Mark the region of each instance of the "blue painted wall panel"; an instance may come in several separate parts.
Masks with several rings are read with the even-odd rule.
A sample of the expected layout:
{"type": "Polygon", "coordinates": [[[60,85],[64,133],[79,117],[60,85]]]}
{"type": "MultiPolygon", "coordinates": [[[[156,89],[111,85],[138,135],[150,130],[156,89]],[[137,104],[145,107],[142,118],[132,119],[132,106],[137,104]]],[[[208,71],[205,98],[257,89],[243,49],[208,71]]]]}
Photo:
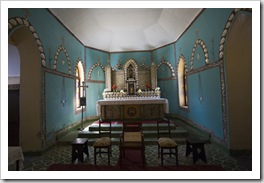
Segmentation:
{"type": "Polygon", "coordinates": [[[125,64],[127,60],[131,59],[135,60],[138,64],[141,64],[143,62],[147,65],[149,65],[150,67],[151,61],[151,53],[148,51],[144,51],[140,52],[135,52],[113,53],[110,54],[111,66],[113,67],[119,64],[119,60],[121,60],[120,64],[124,65],[125,64]]]}
{"type": "Polygon", "coordinates": [[[50,82],[46,82],[46,127],[47,139],[51,138],[52,137],[52,133],[60,130],[72,124],[76,121],[81,120],[79,115],[75,115],[74,104],[74,97],[75,97],[72,91],[76,82],[73,79],[65,78],[64,81],[65,90],[63,90],[63,78],[61,75],[60,77],[53,74],[46,73],[46,80],[50,82]],[[65,104],[62,103],[63,96],[65,96],[65,104]]]}

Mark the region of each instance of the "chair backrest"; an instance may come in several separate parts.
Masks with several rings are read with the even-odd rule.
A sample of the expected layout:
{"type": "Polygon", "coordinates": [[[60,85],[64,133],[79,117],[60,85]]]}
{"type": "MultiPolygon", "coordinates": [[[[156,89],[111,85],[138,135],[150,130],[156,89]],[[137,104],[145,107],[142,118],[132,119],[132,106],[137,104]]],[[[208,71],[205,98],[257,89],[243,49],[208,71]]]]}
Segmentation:
{"type": "Polygon", "coordinates": [[[134,121],[125,121],[124,123],[123,121],[123,125],[122,140],[125,141],[143,141],[142,126],[142,122],[134,121]]]}
{"type": "Polygon", "coordinates": [[[105,120],[99,119],[99,131],[98,129],[99,133],[99,137],[110,137],[111,139],[112,131],[112,121],[110,120],[105,120]]]}
{"type": "Polygon", "coordinates": [[[171,131],[170,120],[166,118],[161,119],[157,120],[157,132],[158,138],[163,137],[167,137],[171,138],[171,131]]]}

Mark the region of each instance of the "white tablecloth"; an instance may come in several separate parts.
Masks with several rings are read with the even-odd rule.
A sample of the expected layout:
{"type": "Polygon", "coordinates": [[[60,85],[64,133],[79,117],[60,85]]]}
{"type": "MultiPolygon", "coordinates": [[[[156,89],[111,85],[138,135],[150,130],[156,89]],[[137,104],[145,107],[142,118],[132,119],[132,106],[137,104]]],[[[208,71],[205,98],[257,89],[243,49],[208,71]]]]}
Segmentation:
{"type": "Polygon", "coordinates": [[[16,164],[17,159],[19,162],[19,170],[22,170],[24,166],[23,164],[24,158],[24,156],[22,150],[20,146],[12,146],[8,147],[8,165],[16,164]]]}

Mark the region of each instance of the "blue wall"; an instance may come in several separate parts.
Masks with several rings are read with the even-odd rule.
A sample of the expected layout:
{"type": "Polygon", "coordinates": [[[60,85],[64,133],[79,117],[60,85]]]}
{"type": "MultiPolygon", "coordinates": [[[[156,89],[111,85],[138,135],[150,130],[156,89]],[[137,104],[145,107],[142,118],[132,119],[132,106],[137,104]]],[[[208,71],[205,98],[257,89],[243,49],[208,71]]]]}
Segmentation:
{"type": "MultiPolygon", "coordinates": [[[[96,101],[102,99],[102,95],[103,91],[105,88],[105,74],[101,66],[96,66],[92,71],[91,76],[91,80],[96,82],[89,82],[88,80],[89,89],[88,87],[86,95],[87,97],[87,106],[86,115],[89,116],[96,116],[96,101]],[[100,81],[102,82],[97,82],[100,81]]],[[[106,67],[109,56],[107,52],[89,48],[86,48],[86,79],[87,79],[90,69],[93,65],[97,63],[101,63],[103,67],[106,67]]]]}
{"type": "MultiPolygon", "coordinates": [[[[176,114],[212,132],[216,136],[223,140],[223,128],[221,92],[220,69],[219,67],[213,67],[213,68],[200,71],[190,75],[187,77],[188,83],[189,111],[183,110],[176,106],[176,114]],[[202,101],[199,100],[201,93],[203,97],[202,101]],[[199,83],[199,74],[201,79],[199,83]]],[[[209,64],[218,61],[219,47],[221,36],[232,9],[220,9],[215,8],[211,9],[205,9],[203,13],[199,16],[184,34],[176,42],[176,52],[177,64],[181,53],[186,58],[187,72],[189,72],[191,68],[192,49],[197,39],[201,39],[205,44],[207,48],[209,56],[209,64]]],[[[203,50],[199,44],[195,51],[193,63],[193,70],[206,66],[203,50]],[[201,57],[196,57],[198,53],[201,57]]]]}
{"type": "MultiPolygon", "coordinates": [[[[53,64],[55,55],[62,44],[65,49],[67,53],[70,60],[71,75],[75,75],[75,66],[79,57],[84,62],[84,46],[63,26],[45,9],[33,8],[35,9],[28,9],[30,13],[28,20],[33,27],[36,31],[42,44],[46,58],[46,64],[47,68],[53,69],[53,64]]],[[[62,88],[62,83],[63,77],[59,75],[46,72],[45,75],[46,89],[45,87],[46,95],[46,136],[47,140],[52,140],[54,133],[81,120],[81,113],[75,114],[74,104],[75,100],[75,80],[65,77],[65,84],[66,102],[63,106],[61,102],[62,88]]],[[[69,67],[67,58],[65,52],[61,51],[58,56],[57,63],[57,71],[64,73],[69,74],[69,67]],[[63,65],[62,60],[65,60],[64,64],[63,65]]],[[[24,17],[25,13],[23,9],[9,9],[8,14],[9,18],[20,17],[24,17]]],[[[30,69],[39,69],[41,68],[28,68],[30,69]]]]}
{"type": "Polygon", "coordinates": [[[138,64],[142,63],[143,60],[145,64],[150,66],[151,60],[151,53],[148,51],[143,51],[141,52],[127,52],[121,53],[123,52],[117,53],[111,53],[110,56],[111,66],[113,67],[118,64],[118,60],[121,60],[120,64],[124,65],[125,64],[127,60],[131,59],[135,60],[138,64]]]}
{"type": "MultiPolygon", "coordinates": [[[[167,64],[162,64],[158,69],[157,71],[158,87],[160,87],[161,95],[162,98],[167,98],[169,102],[169,113],[175,114],[178,112],[176,111],[178,104],[178,98],[177,85],[177,81],[174,79],[167,79],[172,77],[172,74],[170,69],[167,64]]],[[[163,61],[169,62],[172,66],[175,73],[176,75],[175,57],[174,44],[171,44],[158,49],[157,49],[153,51],[153,56],[154,62],[157,66],[163,61]]]]}
{"type": "MultiPolygon", "coordinates": [[[[205,9],[184,33],[176,42],[152,51],[136,51],[116,53],[110,53],[95,49],[86,47],[83,45],[45,9],[29,9],[31,14],[28,19],[36,30],[43,45],[46,58],[47,67],[53,69],[53,63],[54,57],[59,47],[63,44],[69,56],[72,71],[71,75],[75,75],[74,70],[79,57],[82,61],[86,70],[85,77],[87,79],[90,68],[95,64],[99,62],[104,68],[107,64],[108,58],[112,67],[116,66],[119,62],[123,64],[129,59],[133,59],[140,63],[144,60],[145,64],[150,66],[152,58],[157,66],[162,60],[170,63],[177,75],[177,67],[180,55],[183,55],[186,60],[187,70],[188,74],[190,71],[191,61],[193,47],[197,39],[201,39],[207,47],[209,55],[209,63],[218,62],[219,45],[222,32],[232,9],[212,8],[214,9],[205,9]]],[[[223,130],[221,98],[221,91],[220,72],[219,67],[215,67],[192,73],[187,77],[188,85],[189,110],[183,110],[179,107],[178,88],[178,83],[176,78],[171,78],[171,73],[168,65],[162,64],[157,71],[158,75],[158,85],[161,89],[161,96],[167,98],[169,101],[170,114],[176,114],[192,122],[211,131],[219,138],[223,140],[223,130]],[[203,101],[199,100],[202,92],[203,101]],[[201,79],[199,82],[199,74],[201,79]]],[[[74,104],[75,98],[75,84],[74,79],[65,77],[66,97],[66,102],[64,106],[61,104],[62,82],[63,77],[55,74],[46,73],[46,117],[47,139],[52,138],[52,133],[60,130],[81,120],[81,113],[75,114],[74,104]]],[[[86,93],[87,99],[87,107],[83,117],[96,116],[96,101],[102,98],[102,93],[105,87],[104,80],[104,73],[101,67],[97,66],[92,71],[90,80],[86,81],[89,86],[86,93]]],[[[194,70],[206,66],[203,50],[198,44],[192,65],[194,70]],[[196,54],[200,55],[199,60],[196,54]]],[[[57,65],[57,71],[64,73],[68,73],[68,67],[67,58],[64,52],[60,52],[57,65]],[[66,63],[62,64],[63,59],[66,63]]],[[[9,18],[19,16],[23,17],[25,13],[22,9],[9,9],[8,13],[9,18]]]]}

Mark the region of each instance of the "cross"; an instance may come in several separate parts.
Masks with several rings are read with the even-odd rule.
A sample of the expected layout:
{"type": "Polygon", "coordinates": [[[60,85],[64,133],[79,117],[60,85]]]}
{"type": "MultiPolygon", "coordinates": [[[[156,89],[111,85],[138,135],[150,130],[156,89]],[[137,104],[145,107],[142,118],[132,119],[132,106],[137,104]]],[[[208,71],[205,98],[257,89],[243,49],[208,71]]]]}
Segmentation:
{"type": "Polygon", "coordinates": [[[83,88],[83,97],[85,97],[86,88],[90,87],[87,85],[85,85],[85,81],[83,81],[82,84],[82,86],[78,86],[83,88]]]}
{"type": "Polygon", "coordinates": [[[62,45],[64,45],[64,36],[61,36],[62,45]]]}
{"type": "Polygon", "coordinates": [[[24,8],[25,16],[26,21],[30,15],[31,17],[31,14],[28,8],[24,8]]]}
{"type": "Polygon", "coordinates": [[[199,30],[197,28],[196,32],[196,36],[198,40],[199,34],[199,30]]]}
{"type": "Polygon", "coordinates": [[[144,64],[145,58],[143,57],[141,58],[142,64],[144,64]]]}

